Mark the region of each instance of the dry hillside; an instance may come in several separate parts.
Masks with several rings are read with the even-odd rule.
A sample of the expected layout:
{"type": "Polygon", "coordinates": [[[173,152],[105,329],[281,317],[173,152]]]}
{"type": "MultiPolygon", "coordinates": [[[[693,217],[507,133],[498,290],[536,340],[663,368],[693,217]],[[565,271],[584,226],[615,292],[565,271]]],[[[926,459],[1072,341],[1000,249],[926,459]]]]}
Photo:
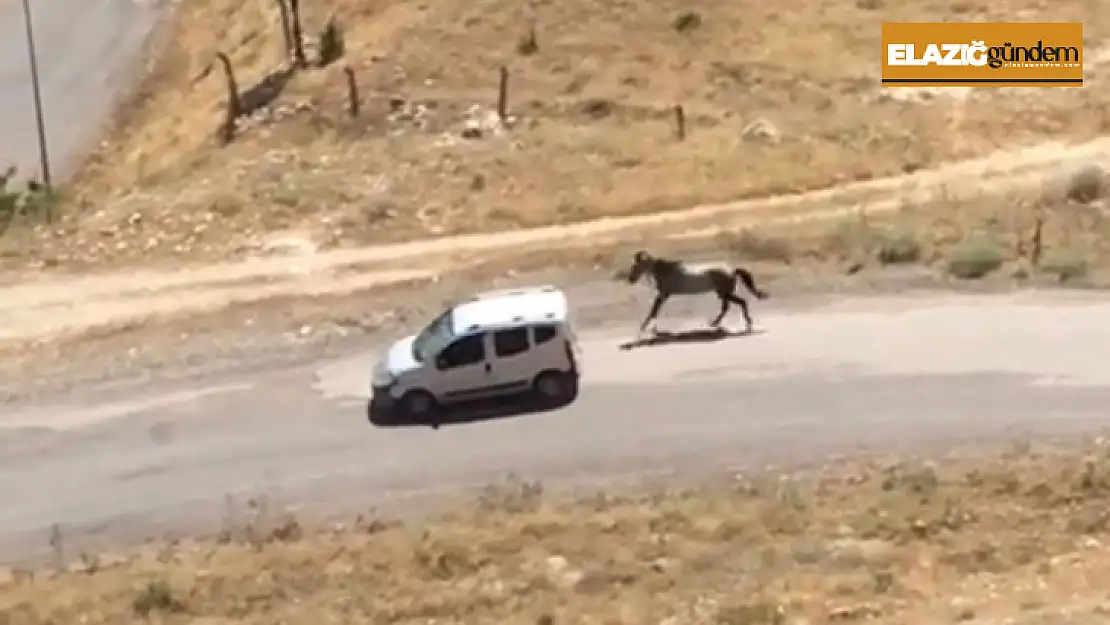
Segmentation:
{"type": "Polygon", "coordinates": [[[10,625],[61,623],[272,624],[370,623],[764,625],[855,623],[1085,624],[1105,622],[1109,609],[1105,581],[1110,569],[1106,505],[1110,490],[1110,461],[1102,445],[1082,451],[1017,446],[1000,456],[971,455],[936,462],[843,464],[802,475],[746,474],[704,488],[567,499],[525,482],[492,489],[478,503],[426,524],[397,524],[372,517],[319,533],[256,505],[247,525],[228,525],[220,541],[153,545],[141,557],[86,556],[67,568],[64,553],[58,553],[63,572],[44,570],[0,575],[0,613],[10,625]]]}
{"type": "Polygon", "coordinates": [[[266,82],[279,93],[227,147],[217,147],[215,135],[226,102],[220,70],[204,73],[218,51],[228,53],[244,94],[285,63],[276,1],[184,0],[164,54],[138,98],[120,116],[119,128],[87,167],[65,201],[62,220],[31,232],[17,224],[0,243],[0,263],[13,267],[37,259],[51,266],[210,259],[247,253],[270,231],[295,229],[331,246],[564,222],[832,185],[838,182],[889,175],[1049,137],[1087,139],[1110,130],[1110,91],[1099,89],[984,90],[932,96],[877,86],[879,24],[885,20],[1082,20],[1093,80],[1100,76],[1102,42],[1110,33],[1110,12],[1096,10],[1097,0],[945,0],[891,4],[878,0],[784,0],[778,4],[745,0],[584,2],[580,0],[443,2],[330,0],[304,2],[305,35],[311,44],[331,14],[343,28],[346,54],[337,63],[266,82]],[[494,113],[500,65],[509,72],[509,124],[499,124],[494,113]],[[361,89],[361,114],[355,119],[347,114],[344,66],[350,65],[361,89]],[[682,104],[688,125],[685,141],[676,139],[673,106],[682,104]],[[469,119],[478,138],[462,137],[469,119]]]}

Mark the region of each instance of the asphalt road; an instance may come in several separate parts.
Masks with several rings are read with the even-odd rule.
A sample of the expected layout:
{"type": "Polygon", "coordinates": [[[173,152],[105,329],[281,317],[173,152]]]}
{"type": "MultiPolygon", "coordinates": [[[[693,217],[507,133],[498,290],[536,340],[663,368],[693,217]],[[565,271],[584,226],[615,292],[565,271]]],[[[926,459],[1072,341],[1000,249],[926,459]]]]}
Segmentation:
{"type": "MultiPolygon", "coordinates": [[[[225,501],[264,493],[277,504],[298,503],[322,514],[427,497],[503,478],[506,472],[568,485],[654,471],[743,467],[867,449],[915,449],[1032,434],[1065,435],[1099,430],[1110,421],[1110,296],[1051,293],[982,297],[871,299],[838,302],[815,308],[763,305],[755,311],[763,333],[713,342],[661,345],[622,351],[617,347],[629,331],[600,330],[583,333],[586,380],[578,403],[555,412],[440,428],[376,428],[367,423],[364,406],[367,371],[373,354],[243,379],[224,379],[185,387],[111,393],[0,414],[0,560],[44,556],[51,523],[60,522],[69,550],[193,527],[217,528],[232,508],[225,501]]],[[[661,329],[692,328],[703,319],[663,319],[661,329]]]]}
{"type": "MultiPolygon", "coordinates": [[[[93,146],[119,95],[131,86],[141,65],[141,54],[144,44],[163,14],[164,1],[140,2],[133,0],[30,0],[32,14],[49,154],[56,181],[64,179],[79,162],[84,153],[93,146]]],[[[0,170],[15,163],[22,177],[32,175],[41,179],[32,90],[21,0],[0,0],[0,170]]]]}

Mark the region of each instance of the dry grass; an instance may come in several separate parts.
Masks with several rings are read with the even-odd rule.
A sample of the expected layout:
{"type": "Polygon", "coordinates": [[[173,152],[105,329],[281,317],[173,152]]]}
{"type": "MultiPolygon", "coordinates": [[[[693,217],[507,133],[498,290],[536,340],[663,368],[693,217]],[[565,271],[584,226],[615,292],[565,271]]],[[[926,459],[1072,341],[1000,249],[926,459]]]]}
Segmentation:
{"type": "Polygon", "coordinates": [[[1034,278],[1047,274],[1063,281],[1087,278],[1090,271],[1110,267],[1110,211],[1104,200],[1085,204],[1067,200],[1064,195],[1074,188],[1064,182],[1036,192],[1025,188],[964,193],[955,198],[941,193],[923,202],[905,202],[894,212],[877,215],[860,214],[798,225],[761,226],[721,231],[715,243],[739,260],[780,262],[794,265],[830,263],[852,273],[868,266],[879,268],[886,265],[915,264],[933,267],[959,278],[983,278],[1000,269],[1006,269],[1005,278],[1034,278]],[[1039,221],[1042,229],[1036,234],[1039,221]]]}
{"type": "Polygon", "coordinates": [[[357,121],[346,117],[342,64],[296,75],[275,106],[282,121],[256,125],[227,149],[216,149],[213,134],[222,114],[223,82],[215,75],[194,81],[217,50],[230,54],[245,90],[282,62],[276,5],[273,1],[192,0],[183,4],[170,49],[117,135],[80,177],[66,219],[10,245],[8,266],[35,260],[70,266],[213,258],[245,253],[268,231],[303,230],[329,246],[475,231],[502,230],[827,186],[839,182],[890,175],[1048,137],[1086,139],[1109,131],[1110,97],[1105,89],[989,90],[967,100],[945,96],[909,101],[889,97],[875,83],[878,24],[886,20],[1083,20],[1092,57],[1110,31],[1110,15],[1091,0],[891,3],[844,0],[767,2],[713,0],[691,7],[676,0],[630,0],[611,6],[581,0],[449,2],[306,3],[306,32],[315,34],[334,10],[345,28],[346,58],[362,82],[363,114],[357,121]],[[486,120],[495,100],[498,65],[510,67],[512,128],[471,140],[458,138],[467,110],[478,104],[477,119],[486,120]],[[684,105],[689,126],[685,142],[674,139],[672,106],[684,105]],[[751,129],[764,120],[777,131],[770,139],[751,129]],[[536,46],[521,42],[534,27],[536,46]],[[390,99],[403,101],[390,113],[390,99]]]}
{"type": "Polygon", "coordinates": [[[790,475],[752,474],[690,490],[666,489],[638,495],[599,495],[576,500],[543,493],[539,485],[517,482],[491,489],[475,504],[423,525],[361,519],[349,526],[312,531],[287,518],[257,519],[248,527],[227,531],[219,542],[186,541],[131,558],[89,557],[63,571],[19,572],[0,583],[0,610],[9,624],[135,622],[144,614],[161,623],[528,623],[716,623],[734,625],[868,621],[915,624],[1009,617],[1035,622],[1047,613],[1084,612],[1093,623],[1106,616],[1110,488],[1110,452],[1098,442],[1083,451],[1016,446],[996,457],[976,455],[936,462],[842,463],[815,473],[790,475]]]}

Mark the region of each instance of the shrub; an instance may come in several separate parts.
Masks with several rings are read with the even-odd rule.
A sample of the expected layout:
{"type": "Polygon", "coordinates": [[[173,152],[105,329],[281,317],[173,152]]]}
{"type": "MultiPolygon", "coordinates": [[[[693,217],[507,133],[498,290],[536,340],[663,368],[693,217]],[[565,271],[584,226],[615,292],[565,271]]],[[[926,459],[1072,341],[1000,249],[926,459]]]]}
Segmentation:
{"type": "Polygon", "coordinates": [[[731,252],[744,259],[755,261],[781,262],[789,264],[793,258],[790,242],[787,238],[769,233],[762,233],[749,229],[744,229],[738,235],[728,238],[728,246],[731,252]]]}
{"type": "Polygon", "coordinates": [[[345,38],[343,29],[339,24],[336,17],[332,16],[328,21],[318,37],[318,66],[323,67],[327,66],[336,61],[344,55],[346,50],[345,45],[345,38]]]}
{"type": "Polygon", "coordinates": [[[979,236],[967,239],[954,249],[948,260],[948,272],[955,277],[963,279],[975,279],[982,278],[1001,267],[1005,259],[1002,246],[988,238],[979,236]]]}
{"type": "Polygon", "coordinates": [[[133,601],[132,606],[136,613],[145,617],[155,612],[172,613],[183,612],[185,607],[183,603],[175,598],[172,589],[166,581],[162,579],[149,580],[139,592],[133,601]]]}
{"type": "Polygon", "coordinates": [[[50,219],[58,201],[56,194],[49,188],[33,180],[28,180],[22,188],[13,188],[12,182],[16,173],[16,168],[12,166],[0,174],[0,236],[4,233],[17,218],[36,221],[46,220],[50,219]]]}
{"type": "Polygon", "coordinates": [[[1094,164],[1089,164],[1074,172],[1068,179],[1065,191],[1065,196],[1068,200],[1086,204],[1101,198],[1105,190],[1105,173],[1102,168],[1094,164]]]}
{"type": "Polygon", "coordinates": [[[877,260],[883,265],[913,263],[921,259],[922,248],[920,243],[913,234],[905,231],[890,231],[882,234],[879,240],[879,245],[876,255],[877,260]]]}
{"type": "Polygon", "coordinates": [[[1057,249],[1048,251],[1041,260],[1038,266],[1039,271],[1048,274],[1054,275],[1062,282],[1083,277],[1087,274],[1089,267],[1088,259],[1080,251],[1069,249],[1057,249]]]}

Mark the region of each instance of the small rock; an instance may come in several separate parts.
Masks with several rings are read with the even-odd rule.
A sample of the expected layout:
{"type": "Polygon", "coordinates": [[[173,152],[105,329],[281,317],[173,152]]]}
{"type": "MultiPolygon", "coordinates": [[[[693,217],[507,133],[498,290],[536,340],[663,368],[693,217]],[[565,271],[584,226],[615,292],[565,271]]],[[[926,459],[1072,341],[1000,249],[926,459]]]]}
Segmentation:
{"type": "Polygon", "coordinates": [[[747,140],[762,141],[770,143],[777,143],[780,138],[780,132],[774,124],[765,118],[758,118],[744,127],[742,133],[742,137],[747,140]]]}
{"type": "Polygon", "coordinates": [[[975,618],[977,614],[971,602],[967,598],[961,597],[956,597],[949,602],[949,606],[952,612],[955,621],[960,622],[971,620],[975,618]]]}
{"type": "Polygon", "coordinates": [[[268,238],[262,245],[263,250],[269,253],[276,254],[294,256],[306,256],[315,254],[318,249],[314,242],[305,237],[293,235],[279,235],[268,238]]]}
{"type": "Polygon", "coordinates": [[[876,605],[868,603],[862,603],[854,605],[837,607],[830,611],[829,616],[829,620],[834,621],[851,621],[875,618],[881,614],[881,608],[876,605]]]}
{"type": "Polygon", "coordinates": [[[828,546],[828,557],[840,565],[853,567],[857,566],[883,564],[893,558],[895,551],[894,547],[889,543],[881,540],[868,539],[842,538],[831,542],[828,546]]]}
{"type": "Polygon", "coordinates": [[[571,568],[565,558],[561,556],[552,556],[547,558],[545,562],[546,570],[546,576],[549,582],[557,587],[565,589],[571,589],[578,585],[584,577],[584,572],[571,568]]]}
{"type": "Polygon", "coordinates": [[[483,137],[484,133],[479,122],[476,120],[465,120],[463,129],[460,133],[460,137],[468,139],[479,139],[483,137]]]}

